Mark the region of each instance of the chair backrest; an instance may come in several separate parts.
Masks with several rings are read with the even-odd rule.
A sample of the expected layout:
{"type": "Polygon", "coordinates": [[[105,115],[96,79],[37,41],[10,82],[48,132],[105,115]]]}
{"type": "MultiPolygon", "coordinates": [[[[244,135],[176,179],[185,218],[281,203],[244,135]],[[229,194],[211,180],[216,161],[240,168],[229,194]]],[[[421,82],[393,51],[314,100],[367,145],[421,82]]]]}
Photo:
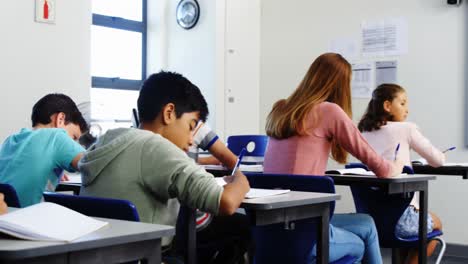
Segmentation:
{"type": "Polygon", "coordinates": [[[263,163],[263,159],[266,149],[268,142],[268,136],[264,135],[235,135],[227,137],[227,146],[235,155],[239,155],[242,149],[246,148],[247,152],[245,153],[244,158],[242,163],[263,163]]]}
{"type": "MultiPolygon", "coordinates": [[[[270,263],[312,263],[314,258],[311,254],[313,248],[316,243],[317,232],[316,234],[317,222],[314,218],[302,220],[294,221],[294,228],[287,230],[284,223],[262,226],[258,226],[251,229],[254,237],[256,246],[255,251],[255,264],[270,263]]],[[[296,191],[335,193],[334,183],[332,178],[325,176],[295,175],[265,174],[247,174],[251,188],[277,188],[290,189],[296,191]]],[[[334,207],[334,202],[331,202],[330,217],[333,215],[334,207]]]]}
{"type": "Polygon", "coordinates": [[[45,202],[51,202],[56,203],[81,213],[89,216],[109,218],[123,220],[139,222],[140,221],[136,206],[134,204],[127,200],[97,197],[82,196],[62,194],[51,192],[44,192],[43,194],[45,202]]]}
{"type": "MultiPolygon", "coordinates": [[[[395,194],[391,195],[385,194],[377,187],[350,186],[354,201],[357,213],[363,213],[371,215],[375,221],[379,237],[381,247],[394,247],[399,240],[395,235],[395,227],[399,219],[405,210],[409,205],[414,195],[413,192],[405,194],[395,194]]],[[[353,163],[346,165],[346,168],[366,168],[368,167],[361,163],[353,163]]],[[[406,165],[403,169],[403,173],[414,174],[412,168],[406,165]]]]}
{"type": "Polygon", "coordinates": [[[4,184],[0,184],[0,193],[2,193],[4,194],[4,198],[7,205],[7,206],[12,207],[21,208],[20,202],[16,191],[12,185],[6,184],[2,183],[4,184]]]}

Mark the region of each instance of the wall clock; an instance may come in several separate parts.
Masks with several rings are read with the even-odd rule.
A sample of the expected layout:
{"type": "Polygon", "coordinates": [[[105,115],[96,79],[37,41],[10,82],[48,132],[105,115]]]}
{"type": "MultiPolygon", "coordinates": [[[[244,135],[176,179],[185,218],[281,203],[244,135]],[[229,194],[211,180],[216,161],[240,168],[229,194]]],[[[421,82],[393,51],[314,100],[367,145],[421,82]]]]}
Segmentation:
{"type": "Polygon", "coordinates": [[[177,6],[176,15],[177,22],[182,28],[186,29],[190,29],[194,27],[197,23],[199,18],[200,12],[199,3],[195,0],[181,0],[177,6]]]}

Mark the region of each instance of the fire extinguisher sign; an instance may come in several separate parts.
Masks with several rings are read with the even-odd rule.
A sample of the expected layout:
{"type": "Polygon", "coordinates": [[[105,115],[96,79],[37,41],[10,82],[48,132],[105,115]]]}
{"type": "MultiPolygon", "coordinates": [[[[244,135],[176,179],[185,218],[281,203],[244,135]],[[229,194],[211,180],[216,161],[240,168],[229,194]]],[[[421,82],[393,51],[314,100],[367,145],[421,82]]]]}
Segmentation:
{"type": "Polygon", "coordinates": [[[55,21],[55,0],[35,0],[35,20],[36,22],[49,23],[54,23],[55,21]]]}

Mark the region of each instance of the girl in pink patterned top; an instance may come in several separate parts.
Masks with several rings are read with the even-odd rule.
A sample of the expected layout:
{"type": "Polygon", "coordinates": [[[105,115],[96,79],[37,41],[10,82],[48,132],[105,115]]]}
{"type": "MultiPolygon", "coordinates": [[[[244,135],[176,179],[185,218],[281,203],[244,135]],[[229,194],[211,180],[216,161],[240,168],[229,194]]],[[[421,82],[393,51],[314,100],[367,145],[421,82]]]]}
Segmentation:
{"type": "MultiPolygon", "coordinates": [[[[423,136],[418,127],[413,123],[405,122],[408,114],[408,99],[405,91],[401,86],[394,84],[381,84],[373,91],[372,98],[364,115],[359,123],[358,127],[363,136],[376,151],[378,153],[384,157],[391,159],[394,155],[395,147],[400,144],[398,155],[407,166],[411,166],[410,155],[410,150],[413,149],[420,155],[427,160],[429,165],[436,167],[443,165],[445,161],[445,155],[431,144],[429,140],[423,136]]],[[[400,237],[408,237],[418,235],[419,207],[419,195],[416,193],[410,205],[405,211],[399,220],[395,229],[395,234],[400,237]]],[[[428,233],[435,229],[440,230],[442,226],[440,219],[431,212],[428,217],[428,233]]],[[[410,250],[408,257],[408,263],[418,263],[418,250],[410,250]]],[[[428,245],[428,255],[432,254],[436,246],[437,241],[431,241],[428,245]]]]}
{"type": "MultiPolygon", "coordinates": [[[[274,173],[320,175],[324,174],[330,152],[335,160],[341,163],[346,163],[348,151],[365,163],[379,177],[389,177],[400,174],[403,166],[402,162],[398,160],[394,163],[384,159],[375,152],[361,135],[359,131],[350,118],[351,114],[351,93],[350,89],[351,71],[351,66],[341,55],[333,53],[327,53],[320,56],[313,62],[305,76],[295,91],[286,99],[279,100],[274,106],[267,119],[266,132],[270,138],[264,160],[264,173],[274,173]]],[[[334,261],[346,255],[354,256],[364,263],[382,263],[378,239],[374,222],[370,216],[362,214],[335,214],[331,220],[330,231],[330,262],[334,261]]]]}

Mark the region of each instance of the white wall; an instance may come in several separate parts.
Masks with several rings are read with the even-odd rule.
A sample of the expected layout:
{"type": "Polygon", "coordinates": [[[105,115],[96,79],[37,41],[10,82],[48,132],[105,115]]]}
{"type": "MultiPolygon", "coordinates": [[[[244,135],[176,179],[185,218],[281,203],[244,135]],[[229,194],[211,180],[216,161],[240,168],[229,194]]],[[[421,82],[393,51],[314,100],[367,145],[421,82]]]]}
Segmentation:
{"type": "Polygon", "coordinates": [[[2,40],[0,47],[0,80],[2,92],[0,108],[1,117],[0,128],[0,141],[4,140],[7,136],[22,127],[31,127],[30,117],[32,106],[38,99],[48,93],[57,92],[68,94],[77,103],[84,101],[89,101],[90,75],[90,41],[91,7],[90,0],[70,1],[56,1],[56,13],[55,24],[34,23],[34,1],[2,1],[2,10],[8,10],[0,16],[0,33],[2,40]]]}
{"type": "Polygon", "coordinates": [[[148,55],[148,74],[160,71],[162,69],[181,73],[199,87],[203,94],[209,106],[210,115],[208,120],[211,125],[215,127],[215,114],[216,110],[215,97],[215,54],[216,40],[215,36],[216,22],[216,1],[202,0],[198,1],[200,6],[200,17],[196,26],[190,30],[186,30],[180,27],[176,21],[176,7],[179,2],[166,0],[159,1],[153,0],[148,0],[149,18],[148,36],[149,40],[148,50],[150,51],[148,55]]]}
{"type": "MultiPolygon", "coordinates": [[[[448,6],[444,0],[420,0],[408,1],[404,0],[384,1],[367,0],[345,1],[321,1],[299,0],[290,1],[286,4],[280,0],[264,0],[262,4],[261,29],[260,126],[264,127],[266,117],[275,101],[288,95],[294,90],[310,64],[317,56],[326,51],[330,40],[340,37],[350,37],[359,39],[361,21],[391,17],[403,17],[407,19],[409,28],[409,53],[396,58],[399,64],[398,73],[399,83],[407,90],[410,102],[410,120],[416,122],[428,138],[437,146],[441,148],[454,145],[458,150],[447,155],[450,161],[468,161],[468,152],[464,145],[464,118],[466,65],[468,6],[466,2],[459,8],[448,6]]],[[[441,177],[430,184],[429,199],[429,208],[440,216],[444,224],[445,238],[449,243],[468,244],[468,231],[465,227],[468,216],[467,203],[468,182],[458,177],[441,177]]],[[[338,188],[344,195],[338,206],[339,211],[353,211],[351,196],[346,188],[338,188]]],[[[354,119],[358,120],[367,104],[368,100],[353,100],[354,119]]]]}

